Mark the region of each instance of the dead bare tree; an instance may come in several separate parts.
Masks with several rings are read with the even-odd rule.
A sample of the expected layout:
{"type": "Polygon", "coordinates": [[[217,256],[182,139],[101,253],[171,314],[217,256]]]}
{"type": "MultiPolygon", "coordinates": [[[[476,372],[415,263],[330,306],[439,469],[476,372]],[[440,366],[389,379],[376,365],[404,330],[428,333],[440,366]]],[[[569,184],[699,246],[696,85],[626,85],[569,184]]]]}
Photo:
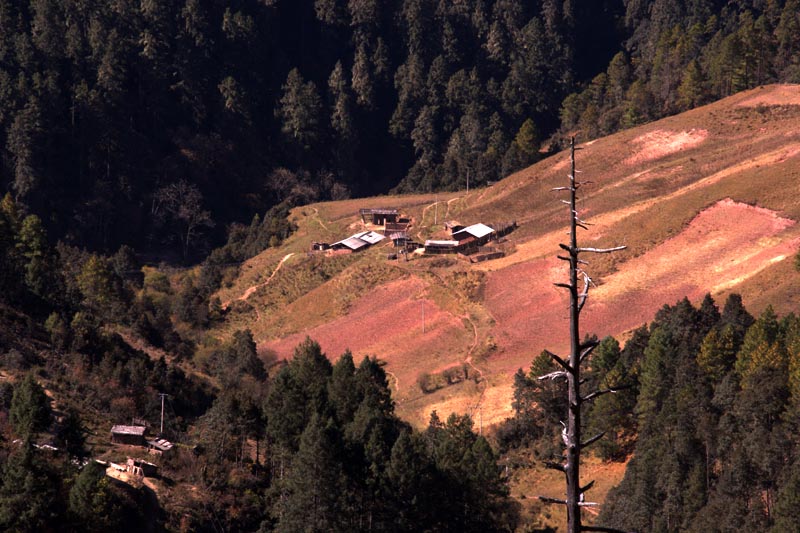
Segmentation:
{"type": "Polygon", "coordinates": [[[576,181],[575,156],[575,140],[573,136],[570,146],[571,169],[568,186],[555,188],[554,191],[567,191],[570,200],[561,200],[570,208],[569,244],[559,244],[567,254],[557,257],[569,263],[568,283],[555,283],[556,286],[566,289],[570,295],[570,356],[566,359],[548,351],[548,355],[559,365],[560,370],[539,377],[539,379],[566,379],[568,384],[568,420],[566,424],[562,421],[562,438],[565,448],[565,459],[563,463],[546,463],[548,467],[564,472],[566,479],[566,499],[539,496],[543,502],[565,505],[567,510],[567,532],[572,533],[587,531],[615,532],[619,530],[595,526],[581,525],[581,507],[599,505],[585,500],[585,494],[594,484],[594,480],[581,486],[580,477],[580,464],[581,454],[584,449],[603,437],[603,432],[583,441],[581,429],[581,406],[604,394],[616,392],[613,388],[595,390],[585,395],[581,394],[581,365],[599,344],[596,340],[581,342],[579,322],[581,312],[587,300],[592,281],[583,267],[588,263],[580,258],[583,253],[610,253],[625,249],[625,245],[609,248],[587,248],[578,246],[577,228],[588,229],[588,223],[580,219],[576,208],[577,191],[589,182],[576,181]]]}

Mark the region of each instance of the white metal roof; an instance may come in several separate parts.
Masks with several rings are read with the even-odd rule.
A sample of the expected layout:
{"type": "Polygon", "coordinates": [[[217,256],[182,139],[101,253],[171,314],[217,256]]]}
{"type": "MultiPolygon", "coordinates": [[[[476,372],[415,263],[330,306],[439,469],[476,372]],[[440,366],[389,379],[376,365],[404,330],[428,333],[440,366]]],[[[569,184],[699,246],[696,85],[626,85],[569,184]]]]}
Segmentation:
{"type": "Polygon", "coordinates": [[[173,443],[163,438],[159,438],[154,440],[148,441],[147,440],[148,444],[158,449],[163,451],[167,451],[173,448],[173,443]]]}
{"type": "Polygon", "coordinates": [[[467,233],[477,238],[481,238],[495,232],[492,228],[481,223],[477,223],[469,226],[453,234],[467,233]]]}
{"type": "Polygon", "coordinates": [[[432,246],[430,245],[437,246],[458,246],[459,242],[452,240],[425,240],[425,246],[432,246]]]}
{"type": "Polygon", "coordinates": [[[352,238],[357,238],[362,240],[372,245],[376,244],[385,238],[384,235],[371,231],[366,231],[364,232],[358,233],[352,236],[352,238]]]}
{"type": "Polygon", "coordinates": [[[349,237],[347,238],[332,244],[335,246],[340,244],[352,250],[357,250],[361,248],[369,245],[369,243],[363,240],[356,237],[349,237]]]}

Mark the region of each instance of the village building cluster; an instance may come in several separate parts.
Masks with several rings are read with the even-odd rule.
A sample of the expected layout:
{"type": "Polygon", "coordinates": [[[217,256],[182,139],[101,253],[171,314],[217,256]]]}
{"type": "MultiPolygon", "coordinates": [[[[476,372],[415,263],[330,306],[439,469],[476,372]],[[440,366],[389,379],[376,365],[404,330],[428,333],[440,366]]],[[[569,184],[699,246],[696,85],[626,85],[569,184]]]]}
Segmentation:
{"type": "MultiPolygon", "coordinates": [[[[110,439],[112,444],[141,447],[146,448],[149,454],[159,456],[172,450],[174,446],[172,442],[160,437],[149,437],[147,428],[143,423],[128,425],[115,425],[111,428],[110,439]]],[[[157,465],[143,459],[129,457],[124,465],[109,463],[114,469],[141,477],[152,477],[157,475],[157,465]]]]}
{"type": "Polygon", "coordinates": [[[490,242],[496,240],[517,228],[516,221],[499,225],[479,223],[466,226],[454,221],[445,222],[445,228],[451,235],[446,239],[428,239],[423,244],[414,242],[409,233],[411,219],[402,217],[398,209],[376,208],[362,208],[358,211],[362,222],[366,227],[375,226],[382,227],[359,232],[334,243],[313,242],[311,247],[312,251],[326,251],[331,254],[352,253],[366,249],[387,239],[391,240],[397,253],[389,254],[390,259],[396,258],[398,253],[402,255],[420,249],[426,254],[456,254],[461,258],[470,262],[479,262],[504,256],[504,252],[496,247],[489,246],[490,242]]]}

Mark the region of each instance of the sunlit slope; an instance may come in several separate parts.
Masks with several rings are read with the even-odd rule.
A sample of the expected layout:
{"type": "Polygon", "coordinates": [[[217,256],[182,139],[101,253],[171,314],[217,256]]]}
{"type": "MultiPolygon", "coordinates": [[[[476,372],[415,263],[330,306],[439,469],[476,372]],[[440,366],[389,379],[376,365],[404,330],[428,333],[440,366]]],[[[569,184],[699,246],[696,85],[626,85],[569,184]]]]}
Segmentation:
{"type": "MultiPolygon", "coordinates": [[[[551,188],[564,185],[569,170],[567,153],[559,153],[488,188],[446,195],[389,196],[305,206],[292,211],[299,229],[282,247],[269,250],[245,264],[240,276],[219,294],[224,303],[246,296],[246,301],[233,306],[221,335],[234,328],[251,327],[263,352],[290,358],[293,346],[307,334],[318,341],[333,360],[348,347],[358,358],[369,353],[386,361],[400,412],[414,423],[425,423],[431,410],[470,412],[487,423],[501,420],[510,410],[511,376],[543,349],[563,350],[567,331],[567,297],[551,284],[564,278],[563,264],[555,259],[567,222],[567,211],[551,188]],[[443,234],[442,221],[455,218],[464,223],[517,221],[521,227],[508,237],[506,258],[473,266],[447,258],[420,258],[407,262],[387,262],[388,244],[348,257],[325,258],[306,254],[311,241],[336,241],[362,228],[357,212],[360,207],[396,207],[414,219],[413,235],[420,239],[443,234]],[[457,366],[468,379],[425,395],[418,386],[419,376],[453,374],[457,366]]],[[[628,245],[626,252],[596,258],[588,268],[597,286],[584,313],[584,332],[617,336],[649,320],[662,305],[686,296],[696,301],[709,291],[721,302],[729,292],[741,292],[750,310],[772,304],[780,314],[796,310],[800,295],[800,274],[792,268],[800,239],[800,133],[800,86],[772,86],[749,91],[705,107],[579,146],[577,157],[580,180],[591,182],[581,190],[580,216],[594,225],[580,236],[582,244],[595,246],[628,245]]]]}

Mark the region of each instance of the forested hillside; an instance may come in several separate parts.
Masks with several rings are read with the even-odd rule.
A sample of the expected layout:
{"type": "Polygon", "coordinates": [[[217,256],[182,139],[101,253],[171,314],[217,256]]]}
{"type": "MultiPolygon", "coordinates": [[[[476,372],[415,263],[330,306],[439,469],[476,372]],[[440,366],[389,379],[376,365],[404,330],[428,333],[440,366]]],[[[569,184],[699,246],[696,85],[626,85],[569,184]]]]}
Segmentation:
{"type": "MultiPolygon", "coordinates": [[[[629,460],[623,481],[609,495],[596,522],[623,531],[669,532],[674,531],[708,532],[727,531],[796,532],[800,513],[800,451],[796,436],[798,413],[800,353],[800,319],[794,314],[778,318],[770,306],[756,319],[743,307],[740,295],[732,294],[720,310],[709,295],[695,308],[687,299],[662,307],[651,324],[637,328],[622,349],[613,337],[604,338],[591,360],[587,380],[603,388],[620,387],[619,392],[601,397],[585,412],[585,427],[591,435],[602,431],[607,435],[592,447],[605,460],[629,460]]],[[[566,418],[565,383],[539,380],[539,376],[557,369],[549,356],[543,354],[534,360],[528,372],[519,371],[515,378],[514,417],[502,426],[498,436],[506,447],[532,446],[540,462],[560,458],[560,421],[566,418]]]]}
{"type": "Polygon", "coordinates": [[[207,1],[118,0],[100,3],[46,0],[22,2],[0,2],[0,188],[12,192],[23,211],[38,214],[53,238],[112,252],[125,243],[140,251],[172,251],[173,260],[196,256],[224,239],[228,222],[247,222],[273,205],[384,192],[463,188],[496,180],[537,160],[544,139],[580,128],[585,139],[682,110],[766,82],[800,80],[797,0],[570,1],[472,0],[458,2],[425,0],[207,1]]]}
{"type": "MultiPolygon", "coordinates": [[[[557,156],[528,167],[576,133],[582,142],[773,81],[800,82],[800,5],[797,0],[609,0],[582,2],[551,0],[111,0],[0,0],[0,529],[12,531],[295,531],[303,527],[329,531],[532,531],[545,513],[508,487],[518,472],[553,458],[564,408],[558,385],[533,379],[550,365],[543,357],[512,378],[520,359],[557,341],[549,279],[563,226],[548,190],[563,181],[565,158],[557,156]],[[370,199],[379,205],[403,208],[419,241],[444,235],[443,217],[509,223],[518,228],[499,244],[505,257],[479,266],[442,256],[387,263],[391,244],[339,258],[307,253],[312,240],[335,242],[357,227],[360,201],[314,203],[375,193],[426,193],[370,199]],[[148,450],[109,442],[112,424],[146,423],[154,435],[163,405],[174,453],[155,458],[158,476],[120,480],[93,459],[121,463],[148,450]],[[513,419],[490,430],[509,410],[513,378],[513,419]],[[332,336],[352,346],[325,350],[332,336]],[[537,462],[514,462],[520,448],[537,462]],[[289,354],[274,348],[292,340],[289,354]]],[[[760,90],[590,144],[580,168],[595,181],[585,205],[598,239],[623,237],[630,251],[617,263],[597,262],[597,324],[635,330],[624,348],[608,337],[589,362],[594,384],[627,386],[623,394],[605,396],[587,415],[587,430],[609,431],[596,453],[603,460],[630,460],[628,473],[599,516],[604,523],[644,531],[735,529],[791,531],[800,501],[796,432],[800,322],[793,314],[798,237],[797,85],[760,90]],[[709,296],[696,308],[687,298],[653,316],[657,306],[686,294],[695,302],[707,289],[728,297],[721,312],[709,296]],[[652,285],[638,283],[642,268],[658,264],[652,285]],[[755,295],[752,318],[734,291],[755,295]],[[711,226],[718,230],[702,251],[711,226]]]]}

